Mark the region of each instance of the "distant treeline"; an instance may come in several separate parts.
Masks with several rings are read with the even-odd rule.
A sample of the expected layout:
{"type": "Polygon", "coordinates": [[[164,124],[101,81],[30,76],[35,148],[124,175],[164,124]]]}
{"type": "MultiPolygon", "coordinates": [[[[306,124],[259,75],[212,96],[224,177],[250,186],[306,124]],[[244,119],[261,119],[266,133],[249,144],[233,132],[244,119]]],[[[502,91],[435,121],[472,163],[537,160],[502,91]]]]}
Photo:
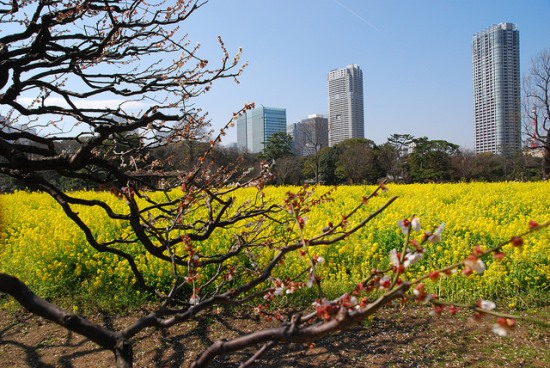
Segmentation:
{"type": "MultiPolygon", "coordinates": [[[[285,133],[273,135],[266,143],[266,148],[259,154],[251,154],[235,148],[216,146],[207,158],[210,171],[230,167],[236,174],[248,171],[251,175],[259,168],[262,161],[270,162],[274,177],[271,184],[288,184],[299,185],[305,182],[331,185],[342,184],[373,184],[384,178],[390,181],[405,183],[479,181],[495,182],[500,181],[533,181],[542,179],[542,158],[534,155],[532,151],[518,152],[512,155],[505,156],[488,153],[476,154],[472,151],[460,149],[458,145],[442,140],[430,140],[426,137],[416,138],[406,134],[402,135],[394,134],[383,145],[377,145],[370,139],[348,139],[332,147],[313,149],[310,155],[300,158],[292,152],[292,138],[285,133]]],[[[151,168],[152,162],[159,172],[175,173],[161,176],[168,186],[177,185],[178,175],[183,174],[193,166],[205,150],[210,146],[208,142],[188,141],[179,141],[150,149],[147,153],[134,162],[138,172],[140,162],[151,168]]],[[[43,175],[57,184],[63,190],[78,190],[83,189],[106,190],[117,183],[107,177],[102,185],[85,181],[77,176],[67,177],[55,171],[44,171],[43,175]]],[[[1,175],[0,180],[0,192],[10,192],[17,189],[25,189],[23,184],[12,178],[1,175]]],[[[70,151],[72,146],[67,142],[59,142],[66,150],[70,151]]]]}

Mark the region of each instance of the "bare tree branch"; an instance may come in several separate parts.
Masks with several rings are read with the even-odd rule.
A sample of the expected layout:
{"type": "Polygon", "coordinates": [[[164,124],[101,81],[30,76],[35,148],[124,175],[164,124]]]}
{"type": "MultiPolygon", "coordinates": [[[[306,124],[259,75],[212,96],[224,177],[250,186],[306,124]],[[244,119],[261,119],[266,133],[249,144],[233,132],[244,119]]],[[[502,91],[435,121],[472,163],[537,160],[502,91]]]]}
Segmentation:
{"type": "Polygon", "coordinates": [[[125,339],[122,335],[89,321],[70,312],[68,312],[36,296],[26,285],[16,278],[12,276],[0,273],[0,291],[8,294],[15,298],[21,305],[31,312],[46,319],[56,323],[74,332],[86,337],[100,346],[106,349],[114,351],[117,361],[117,368],[130,367],[132,364],[132,347],[129,341],[125,339]]]}

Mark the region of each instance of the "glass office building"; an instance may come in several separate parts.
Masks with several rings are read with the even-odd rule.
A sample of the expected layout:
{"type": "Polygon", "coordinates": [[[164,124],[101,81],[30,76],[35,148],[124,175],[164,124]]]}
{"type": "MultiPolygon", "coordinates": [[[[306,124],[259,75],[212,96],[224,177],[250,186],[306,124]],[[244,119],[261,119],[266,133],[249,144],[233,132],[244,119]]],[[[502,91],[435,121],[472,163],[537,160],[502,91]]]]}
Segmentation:
{"type": "Polygon", "coordinates": [[[263,106],[248,111],[244,114],[238,117],[237,122],[237,143],[238,147],[252,153],[258,153],[262,151],[265,143],[271,135],[277,132],[286,132],[286,109],[280,108],[272,108],[263,106]]]}
{"type": "Polygon", "coordinates": [[[476,153],[487,152],[509,155],[521,149],[521,101],[519,32],[513,23],[501,23],[490,27],[474,35],[472,43],[473,86],[474,108],[475,148],[476,153]]]}
{"type": "Polygon", "coordinates": [[[364,138],[364,117],[363,94],[363,78],[361,69],[357,64],[353,64],[341,69],[331,70],[328,75],[328,90],[329,134],[329,147],[346,139],[353,138],[364,138]]]}

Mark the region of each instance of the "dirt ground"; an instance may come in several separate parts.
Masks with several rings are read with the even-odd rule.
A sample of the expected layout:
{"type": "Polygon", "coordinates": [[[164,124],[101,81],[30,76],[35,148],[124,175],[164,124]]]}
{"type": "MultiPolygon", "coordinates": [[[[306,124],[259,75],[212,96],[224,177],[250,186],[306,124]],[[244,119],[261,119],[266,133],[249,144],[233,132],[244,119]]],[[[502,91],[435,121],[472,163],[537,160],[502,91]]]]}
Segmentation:
{"type": "MultiPolygon", "coordinates": [[[[514,367],[550,367],[550,330],[546,328],[521,321],[508,337],[498,337],[491,332],[492,320],[474,321],[465,316],[451,316],[433,317],[423,308],[404,309],[393,307],[382,311],[368,324],[355,327],[339,335],[329,336],[311,346],[299,343],[274,347],[254,367],[290,368],[295,367],[514,367]]],[[[114,362],[112,353],[98,348],[94,343],[42,319],[23,312],[12,314],[0,311],[0,367],[81,367],[85,368],[112,367],[114,362]]],[[[217,314],[200,317],[195,321],[164,332],[152,329],[143,332],[134,339],[135,367],[185,367],[205,347],[224,336],[234,336],[269,326],[270,322],[254,317],[217,314]]],[[[247,351],[215,361],[212,367],[236,367],[254,351],[247,351]]],[[[109,319],[99,315],[90,318],[112,326],[120,326],[137,315],[109,319]]],[[[541,311],[546,320],[550,310],[548,306],[541,311]]]]}

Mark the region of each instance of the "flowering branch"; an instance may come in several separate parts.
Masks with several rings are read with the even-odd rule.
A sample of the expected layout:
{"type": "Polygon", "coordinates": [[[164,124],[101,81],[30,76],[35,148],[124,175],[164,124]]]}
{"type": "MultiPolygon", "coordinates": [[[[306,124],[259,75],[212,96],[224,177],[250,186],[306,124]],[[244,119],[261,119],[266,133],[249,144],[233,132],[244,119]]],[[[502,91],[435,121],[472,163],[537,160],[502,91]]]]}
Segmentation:
{"type": "Polygon", "coordinates": [[[504,241],[486,251],[481,251],[480,246],[476,246],[472,255],[465,260],[456,263],[431,272],[428,274],[411,281],[411,285],[419,284],[419,283],[428,278],[435,279],[441,274],[445,274],[461,266],[465,266],[464,273],[466,275],[470,275],[472,270],[482,274],[485,269],[485,265],[481,260],[481,258],[493,252],[495,259],[501,259],[505,255],[500,251],[506,244],[511,244],[515,246],[519,246],[523,245],[523,237],[532,233],[548,227],[550,222],[547,222],[540,225],[532,221],[529,225],[529,229],[521,234],[513,237],[506,241],[504,241]]]}

